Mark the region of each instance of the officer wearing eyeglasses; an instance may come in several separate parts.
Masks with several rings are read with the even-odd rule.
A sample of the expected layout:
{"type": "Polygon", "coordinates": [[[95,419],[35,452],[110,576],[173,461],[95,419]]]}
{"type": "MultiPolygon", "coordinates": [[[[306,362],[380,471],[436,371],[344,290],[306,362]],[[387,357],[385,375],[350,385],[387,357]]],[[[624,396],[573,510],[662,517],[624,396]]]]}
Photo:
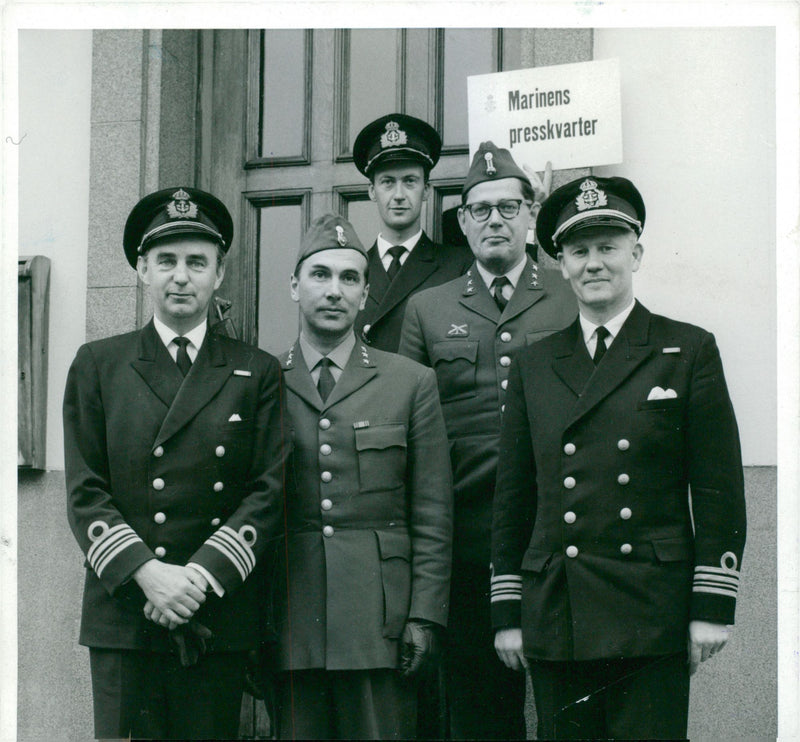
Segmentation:
{"type": "Polygon", "coordinates": [[[514,352],[568,325],[577,315],[576,299],[558,271],[541,268],[526,253],[526,236],[540,208],[529,178],[507,151],[485,141],[476,152],[464,184],[458,220],[476,260],[465,275],[440,286],[420,292],[410,299],[402,328],[399,352],[435,369],[449,441],[454,481],[454,554],[448,634],[447,683],[451,736],[455,739],[525,739],[524,676],[502,665],[495,652],[489,611],[490,545],[493,494],[498,461],[499,436],[509,369],[514,352]]]}

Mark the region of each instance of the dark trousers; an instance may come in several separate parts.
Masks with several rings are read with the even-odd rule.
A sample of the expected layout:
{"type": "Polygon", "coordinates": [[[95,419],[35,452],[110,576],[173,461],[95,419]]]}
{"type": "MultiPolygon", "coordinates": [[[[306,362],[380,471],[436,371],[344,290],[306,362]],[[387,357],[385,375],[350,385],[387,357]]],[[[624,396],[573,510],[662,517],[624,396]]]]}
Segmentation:
{"type": "Polygon", "coordinates": [[[318,740],[341,739],[413,739],[415,735],[417,686],[415,682],[402,679],[395,669],[330,671],[313,669],[279,673],[277,726],[279,739],[313,739],[318,740]]]}
{"type": "Polygon", "coordinates": [[[685,651],[674,655],[611,660],[556,662],[529,660],[538,720],[538,739],[686,739],[689,693],[689,672],[685,651]]]}
{"type": "Polygon", "coordinates": [[[142,651],[90,648],[90,659],[94,704],[95,736],[99,739],[120,738],[191,739],[235,739],[238,735],[246,656],[245,652],[223,652],[205,655],[193,667],[183,668],[175,654],[142,651]]]}
{"type": "Polygon", "coordinates": [[[448,622],[448,644],[446,660],[447,700],[449,710],[450,734],[452,739],[490,739],[525,740],[525,674],[508,669],[498,658],[494,648],[494,632],[491,626],[489,593],[490,577],[488,568],[457,561],[453,566],[450,616],[448,622]]]}

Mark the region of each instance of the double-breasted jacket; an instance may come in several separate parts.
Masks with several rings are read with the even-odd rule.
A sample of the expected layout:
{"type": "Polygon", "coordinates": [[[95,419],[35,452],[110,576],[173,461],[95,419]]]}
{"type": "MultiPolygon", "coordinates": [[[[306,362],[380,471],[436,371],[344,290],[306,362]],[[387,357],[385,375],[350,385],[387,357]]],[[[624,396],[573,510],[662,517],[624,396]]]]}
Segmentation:
{"type": "Polygon", "coordinates": [[[525,655],[546,660],[580,660],[669,654],[685,650],[690,619],[732,624],[746,529],[742,466],[738,431],[714,336],[700,328],[649,313],[638,301],[596,369],[587,352],[579,321],[518,354],[512,366],[502,435],[492,537],[492,606],[494,627],[522,626],[525,655]]]}

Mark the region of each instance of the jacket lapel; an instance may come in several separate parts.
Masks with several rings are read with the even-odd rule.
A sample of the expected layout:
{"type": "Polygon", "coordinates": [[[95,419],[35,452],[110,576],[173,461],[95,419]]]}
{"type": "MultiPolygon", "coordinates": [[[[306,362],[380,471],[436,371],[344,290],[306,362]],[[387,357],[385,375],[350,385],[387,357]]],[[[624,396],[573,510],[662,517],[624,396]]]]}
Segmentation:
{"type": "Polygon", "coordinates": [[[132,366],[159,399],[163,402],[166,407],[170,407],[184,379],[157,333],[152,320],[140,331],[139,340],[138,358],[131,362],[132,366]]]}
{"type": "Polygon", "coordinates": [[[589,379],[573,411],[569,426],[585,415],[616,389],[643,363],[654,354],[654,347],[648,341],[650,313],[637,301],[634,308],[622,327],[620,332],[589,379]]]}
{"type": "Polygon", "coordinates": [[[324,406],[318,391],[313,382],[311,375],[299,346],[297,340],[282,359],[282,368],[284,372],[284,379],[286,386],[316,410],[321,411],[324,406]]]}
{"type": "Polygon", "coordinates": [[[158,445],[176,433],[203,409],[218,392],[232,373],[232,368],[227,362],[223,349],[216,334],[209,329],[206,333],[205,339],[191,368],[184,379],[164,420],[154,445],[158,445]]]}
{"type": "MultiPolygon", "coordinates": [[[[377,260],[378,266],[370,261],[370,294],[373,289],[372,282],[373,272],[379,276],[378,294],[375,298],[379,304],[373,319],[373,324],[378,321],[404,300],[437,269],[438,263],[433,244],[424,232],[420,238],[392,282],[388,282],[388,277],[378,256],[377,260]]],[[[372,249],[374,256],[378,255],[377,242],[372,249]]]]}
{"type": "Polygon", "coordinates": [[[379,309],[382,301],[389,287],[389,279],[381,260],[376,241],[368,251],[369,283],[369,290],[367,302],[373,304],[379,309]]]}
{"type": "Polygon", "coordinates": [[[499,323],[501,314],[499,309],[478,271],[474,263],[465,275],[463,288],[459,303],[468,309],[486,318],[495,324],[499,323]]]}
{"type": "Polygon", "coordinates": [[[553,370],[578,398],[581,395],[595,369],[584,342],[579,320],[577,318],[565,331],[558,336],[552,366],[553,370]]]}
{"type": "Polygon", "coordinates": [[[377,375],[378,372],[372,356],[366,346],[357,342],[341,375],[325,403],[322,409],[326,409],[339,402],[356,391],[377,375]]]}
{"type": "Polygon", "coordinates": [[[507,322],[525,311],[544,296],[543,288],[538,274],[539,270],[538,265],[528,257],[516,287],[501,316],[500,324],[507,322]]]}

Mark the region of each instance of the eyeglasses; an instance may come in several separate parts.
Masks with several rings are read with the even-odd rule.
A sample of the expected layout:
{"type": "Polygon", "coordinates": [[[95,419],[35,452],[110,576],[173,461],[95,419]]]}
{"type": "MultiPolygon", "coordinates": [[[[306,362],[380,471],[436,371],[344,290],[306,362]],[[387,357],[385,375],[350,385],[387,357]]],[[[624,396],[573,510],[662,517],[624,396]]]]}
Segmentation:
{"type": "MultiPolygon", "coordinates": [[[[478,222],[483,222],[489,219],[492,209],[496,208],[499,214],[506,219],[511,219],[515,217],[519,214],[523,200],[517,199],[507,199],[494,204],[479,202],[471,204],[465,204],[462,208],[469,212],[473,219],[478,222]]],[[[529,204],[526,200],[524,203],[529,204]]]]}

